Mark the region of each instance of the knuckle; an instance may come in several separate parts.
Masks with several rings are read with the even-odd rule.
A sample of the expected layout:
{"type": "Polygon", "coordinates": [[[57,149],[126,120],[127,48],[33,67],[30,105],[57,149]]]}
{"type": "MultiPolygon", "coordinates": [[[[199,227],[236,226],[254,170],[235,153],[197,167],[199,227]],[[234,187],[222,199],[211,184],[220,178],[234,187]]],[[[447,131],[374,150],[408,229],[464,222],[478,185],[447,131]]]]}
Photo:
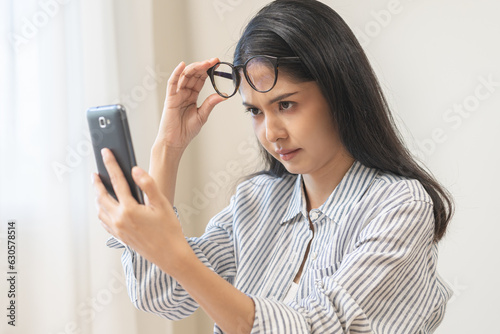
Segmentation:
{"type": "Polygon", "coordinates": [[[124,220],[119,218],[115,218],[113,221],[113,230],[118,234],[122,234],[126,226],[126,224],[124,220]]]}
{"type": "Polygon", "coordinates": [[[117,234],[121,234],[121,233],[123,230],[125,225],[123,221],[124,220],[116,219],[115,219],[113,223],[114,229],[115,230],[117,234]]]}
{"type": "Polygon", "coordinates": [[[132,220],[132,218],[133,210],[132,210],[127,206],[121,206],[118,212],[117,218],[115,223],[117,227],[124,227],[128,221],[132,220]]]}
{"type": "Polygon", "coordinates": [[[153,186],[154,183],[152,179],[148,177],[143,177],[141,181],[141,182],[143,185],[145,187],[149,189],[153,186]]]}
{"type": "Polygon", "coordinates": [[[173,85],[172,84],[177,82],[178,80],[178,79],[172,76],[171,75],[167,81],[168,86],[169,85],[173,85]]]}
{"type": "Polygon", "coordinates": [[[126,219],[129,219],[131,215],[132,212],[128,206],[122,206],[120,212],[121,210],[121,216],[126,219]]]}

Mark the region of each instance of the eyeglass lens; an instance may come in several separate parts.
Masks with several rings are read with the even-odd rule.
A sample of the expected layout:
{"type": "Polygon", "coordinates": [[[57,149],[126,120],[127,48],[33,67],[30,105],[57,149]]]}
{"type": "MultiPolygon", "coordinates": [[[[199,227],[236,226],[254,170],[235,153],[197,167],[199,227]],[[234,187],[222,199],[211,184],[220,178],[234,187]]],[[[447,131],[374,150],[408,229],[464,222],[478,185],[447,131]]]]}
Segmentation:
{"type": "Polygon", "coordinates": [[[273,62],[269,59],[264,57],[257,57],[252,59],[247,63],[246,68],[246,73],[248,81],[253,85],[253,88],[260,92],[266,92],[272,89],[275,83],[275,66],[273,62]]]}
{"type": "MultiPolygon", "coordinates": [[[[263,57],[257,57],[250,59],[246,65],[245,69],[246,71],[245,76],[252,87],[259,92],[266,92],[272,89],[276,80],[276,71],[274,63],[270,59],[263,57]]],[[[238,87],[240,74],[236,73],[240,67],[233,67],[232,65],[225,63],[219,63],[213,70],[213,82],[215,87],[219,94],[225,97],[229,97],[235,94],[238,87]]]]}
{"type": "Polygon", "coordinates": [[[234,95],[236,88],[238,84],[238,78],[237,74],[232,66],[228,64],[224,63],[219,63],[213,70],[213,79],[214,87],[218,92],[221,96],[228,97],[234,95]]]}

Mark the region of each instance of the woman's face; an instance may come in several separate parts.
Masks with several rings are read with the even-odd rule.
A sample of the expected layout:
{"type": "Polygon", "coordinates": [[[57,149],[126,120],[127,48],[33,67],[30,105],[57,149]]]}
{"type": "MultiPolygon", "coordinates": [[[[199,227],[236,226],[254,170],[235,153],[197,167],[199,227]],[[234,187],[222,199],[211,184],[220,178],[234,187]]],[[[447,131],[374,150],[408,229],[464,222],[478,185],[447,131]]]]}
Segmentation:
{"type": "Polygon", "coordinates": [[[327,175],[334,168],[349,155],[340,140],[338,132],[330,115],[328,103],[322,94],[318,85],[314,82],[297,82],[281,73],[274,88],[266,93],[260,93],[252,89],[244,79],[241,83],[240,92],[245,108],[251,114],[255,133],[263,147],[275,158],[282,163],[290,173],[322,177],[327,175]]]}

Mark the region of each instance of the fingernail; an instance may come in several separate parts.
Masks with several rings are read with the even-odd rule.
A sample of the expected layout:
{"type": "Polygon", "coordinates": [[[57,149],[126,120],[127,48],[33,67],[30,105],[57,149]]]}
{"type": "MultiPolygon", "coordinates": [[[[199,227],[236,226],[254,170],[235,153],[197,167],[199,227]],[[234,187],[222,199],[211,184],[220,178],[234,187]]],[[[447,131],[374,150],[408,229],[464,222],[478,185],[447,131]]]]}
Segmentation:
{"type": "Polygon", "coordinates": [[[102,150],[101,148],[101,154],[103,158],[107,157],[107,151],[104,147],[102,150]]]}

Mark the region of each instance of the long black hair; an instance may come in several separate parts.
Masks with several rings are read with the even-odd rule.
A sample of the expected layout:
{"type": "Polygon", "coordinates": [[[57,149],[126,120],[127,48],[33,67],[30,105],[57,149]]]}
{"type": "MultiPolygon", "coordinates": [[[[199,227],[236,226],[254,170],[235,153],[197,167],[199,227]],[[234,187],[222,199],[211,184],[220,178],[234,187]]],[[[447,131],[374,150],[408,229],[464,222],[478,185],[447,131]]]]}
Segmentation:
{"type": "MultiPolygon", "coordinates": [[[[453,213],[453,201],[448,191],[439,184],[431,174],[417,163],[405,146],[396,126],[381,88],[370,64],[360,44],[351,30],[341,17],[331,8],[317,0],[276,0],[261,9],[246,27],[236,47],[234,55],[234,64],[242,64],[253,55],[270,55],[278,57],[299,56],[302,63],[284,63],[279,65],[279,73],[285,73],[298,81],[316,81],[329,105],[332,118],[336,125],[343,144],[354,159],[367,166],[420,181],[432,199],[435,221],[434,241],[439,241],[443,236],[453,213]]],[[[289,173],[283,165],[270,154],[262,149],[267,167],[265,173],[280,177],[289,173]]]]}

